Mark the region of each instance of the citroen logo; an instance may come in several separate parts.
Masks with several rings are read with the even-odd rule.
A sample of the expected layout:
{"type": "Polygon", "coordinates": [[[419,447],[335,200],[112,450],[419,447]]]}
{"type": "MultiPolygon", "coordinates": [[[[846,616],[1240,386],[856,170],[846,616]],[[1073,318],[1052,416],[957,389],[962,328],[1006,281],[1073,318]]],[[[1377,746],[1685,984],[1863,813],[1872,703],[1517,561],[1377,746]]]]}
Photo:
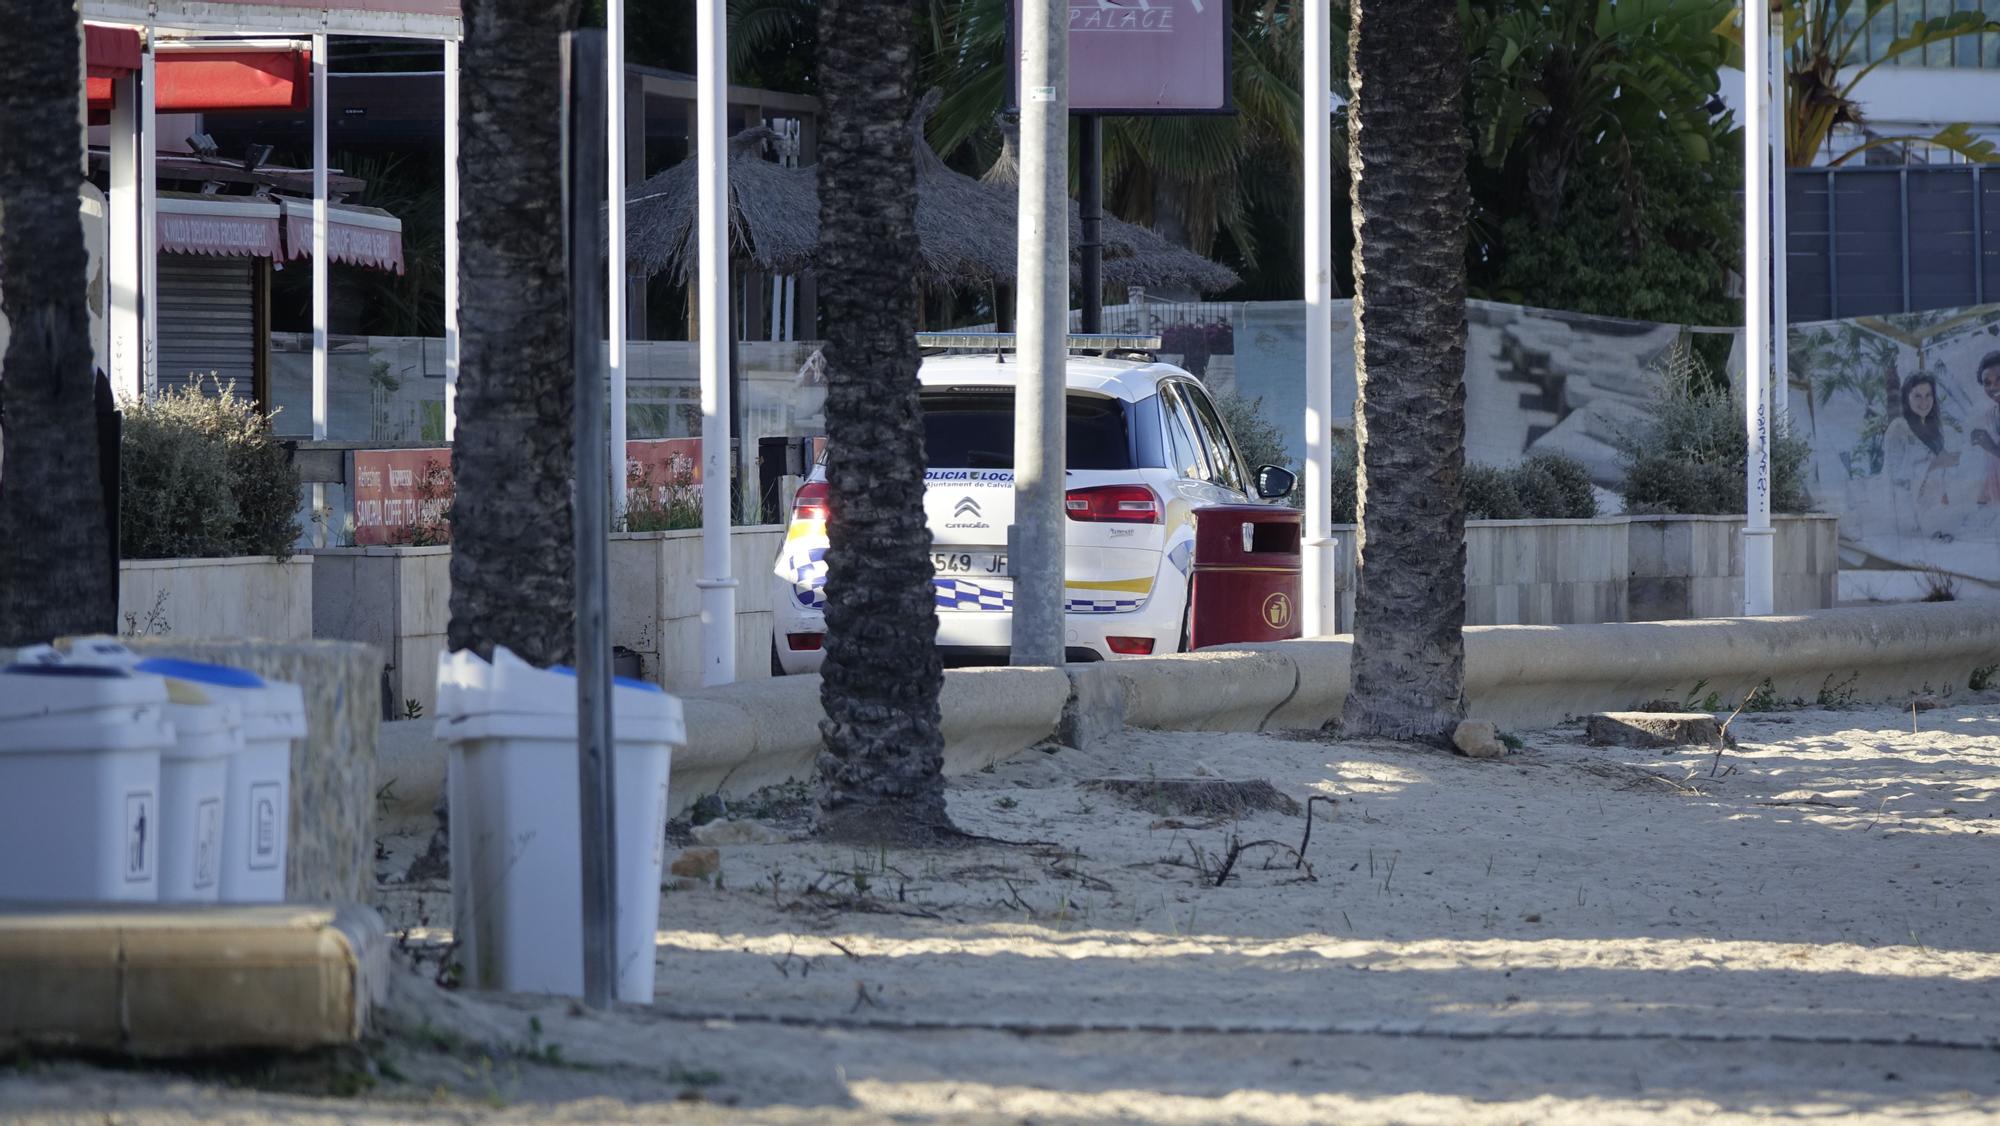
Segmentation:
{"type": "Polygon", "coordinates": [[[969,515],[975,518],[982,518],[981,508],[972,496],[967,496],[960,499],[956,504],[953,515],[955,519],[969,515]]]}

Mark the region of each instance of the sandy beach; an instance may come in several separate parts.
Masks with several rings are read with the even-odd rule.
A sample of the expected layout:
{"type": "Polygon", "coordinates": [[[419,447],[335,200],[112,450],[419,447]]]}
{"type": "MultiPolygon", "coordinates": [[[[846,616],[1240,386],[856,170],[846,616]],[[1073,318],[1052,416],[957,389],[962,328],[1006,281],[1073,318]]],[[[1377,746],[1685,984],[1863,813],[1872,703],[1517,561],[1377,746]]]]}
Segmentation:
{"type": "Polygon", "coordinates": [[[788,839],[718,846],[719,871],[662,897],[656,1004],[591,1015],[560,999],[471,995],[431,985],[450,913],[445,882],[402,879],[424,839],[417,824],[383,841],[381,909],[412,941],[384,1036],[339,1060],[265,1061],[246,1071],[110,1070],[71,1061],[26,1060],[0,1083],[0,1120],[159,1121],[1304,1122],[1727,1121],[1832,1114],[1970,1122],[2000,1117],[2000,691],[1954,694],[1935,710],[1791,709],[1740,714],[1724,752],[1589,747],[1579,726],[1523,733],[1506,759],[1482,762],[1401,747],[1266,735],[1132,732],[1095,751],[1041,750],[951,784],[953,819],[987,841],[956,849],[859,851],[799,838],[799,811],[780,794],[738,805],[788,839]],[[1270,797],[1279,809],[1216,809],[1220,782],[1270,783],[1226,792],[1270,797]]]}

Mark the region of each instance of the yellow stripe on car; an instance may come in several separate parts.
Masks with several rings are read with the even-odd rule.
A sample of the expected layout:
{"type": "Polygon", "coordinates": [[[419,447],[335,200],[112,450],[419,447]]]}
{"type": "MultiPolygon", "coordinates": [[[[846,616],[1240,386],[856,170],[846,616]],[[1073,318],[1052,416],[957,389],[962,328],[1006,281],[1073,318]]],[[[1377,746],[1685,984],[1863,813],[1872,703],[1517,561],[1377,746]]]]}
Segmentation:
{"type": "Polygon", "coordinates": [[[1099,581],[1065,580],[1065,587],[1071,589],[1124,592],[1143,594],[1150,594],[1154,584],[1154,577],[1140,577],[1131,579],[1099,581]]]}

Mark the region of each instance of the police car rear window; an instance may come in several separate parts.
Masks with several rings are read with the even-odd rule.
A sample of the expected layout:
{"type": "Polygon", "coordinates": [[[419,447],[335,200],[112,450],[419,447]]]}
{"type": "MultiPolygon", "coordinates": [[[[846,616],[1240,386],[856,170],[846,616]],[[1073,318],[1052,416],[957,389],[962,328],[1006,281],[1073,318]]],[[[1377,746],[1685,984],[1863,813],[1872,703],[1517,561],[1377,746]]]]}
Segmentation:
{"type": "MultiPolygon", "coordinates": [[[[926,391],[921,397],[925,418],[927,463],[930,468],[1007,469],[1014,468],[1014,391],[926,391]]],[[[1072,394],[1067,399],[1067,468],[1079,470],[1124,470],[1137,466],[1129,408],[1123,400],[1072,394]]]]}

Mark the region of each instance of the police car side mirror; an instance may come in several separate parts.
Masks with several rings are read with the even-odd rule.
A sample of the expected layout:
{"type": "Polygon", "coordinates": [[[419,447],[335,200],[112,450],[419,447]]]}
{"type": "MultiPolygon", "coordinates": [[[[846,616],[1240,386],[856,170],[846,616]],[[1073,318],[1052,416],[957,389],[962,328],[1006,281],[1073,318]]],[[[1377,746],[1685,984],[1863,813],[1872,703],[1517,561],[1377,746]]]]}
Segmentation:
{"type": "Polygon", "coordinates": [[[1263,499],[1278,499],[1288,496],[1295,487],[1297,480],[1296,475],[1284,468],[1272,465],[1265,465],[1257,468],[1255,475],[1255,486],[1257,495],[1263,499]]]}

